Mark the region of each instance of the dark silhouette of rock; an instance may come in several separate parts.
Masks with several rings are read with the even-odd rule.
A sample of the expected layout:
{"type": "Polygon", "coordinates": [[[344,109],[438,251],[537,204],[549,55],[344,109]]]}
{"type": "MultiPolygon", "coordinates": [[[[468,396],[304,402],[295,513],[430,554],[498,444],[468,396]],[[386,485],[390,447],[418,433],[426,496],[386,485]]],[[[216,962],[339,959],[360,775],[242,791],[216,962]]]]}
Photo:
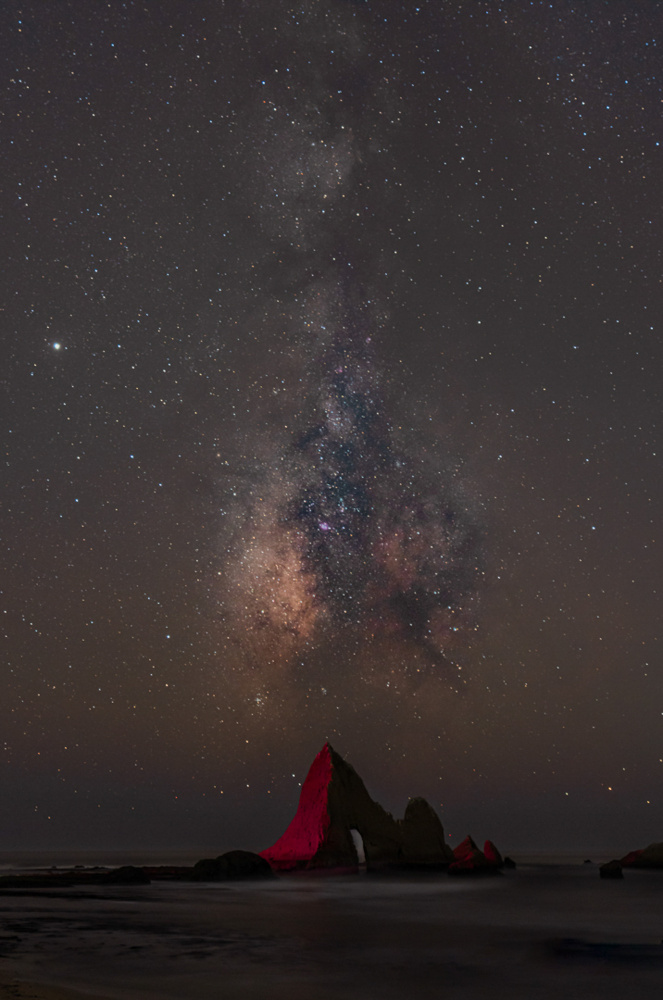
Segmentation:
{"type": "Polygon", "coordinates": [[[370,797],[362,780],[352,766],[327,743],[315,758],[304,781],[296,814],[283,835],[269,848],[260,853],[276,870],[330,868],[357,868],[358,856],[352,837],[352,830],[357,830],[363,841],[367,869],[372,870],[401,865],[438,866],[448,864],[453,858],[450,850],[444,842],[444,831],[437,815],[423,799],[411,799],[403,820],[397,821],[370,797]]]}
{"type": "Polygon", "coordinates": [[[631,852],[621,859],[621,863],[624,867],[647,868],[663,868],[663,842],[655,842],[640,850],[636,850],[631,852]]]}
{"type": "Polygon", "coordinates": [[[504,869],[515,869],[517,866],[515,861],[511,857],[507,856],[504,859],[504,869]]]}
{"type": "Polygon", "coordinates": [[[445,841],[444,829],[438,815],[426,800],[420,797],[416,797],[409,800],[402,820],[397,821],[402,836],[400,860],[406,865],[447,866],[453,859],[453,853],[445,841]]]}
{"type": "Polygon", "coordinates": [[[619,860],[613,860],[601,865],[599,868],[599,874],[601,878],[608,879],[624,879],[622,865],[619,860]]]}
{"type": "Polygon", "coordinates": [[[636,867],[640,867],[663,868],[663,842],[656,842],[648,845],[643,851],[636,863],[636,867]]]}
{"type": "Polygon", "coordinates": [[[270,865],[263,857],[252,852],[235,850],[223,854],[213,859],[203,859],[195,864],[191,873],[191,879],[198,881],[217,881],[272,878],[274,874],[270,865]]]}
{"type": "Polygon", "coordinates": [[[132,884],[150,884],[150,879],[140,867],[130,866],[122,866],[116,869],[111,870],[99,877],[99,881],[105,884],[127,885],[132,884]]]}

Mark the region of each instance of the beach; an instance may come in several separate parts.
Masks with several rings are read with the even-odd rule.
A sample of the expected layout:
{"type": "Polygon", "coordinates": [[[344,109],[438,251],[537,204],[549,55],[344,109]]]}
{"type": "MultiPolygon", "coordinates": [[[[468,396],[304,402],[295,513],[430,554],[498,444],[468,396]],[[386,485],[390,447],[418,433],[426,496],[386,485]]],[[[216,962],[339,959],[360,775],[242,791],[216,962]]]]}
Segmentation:
{"type": "Polygon", "coordinates": [[[0,996],[36,1000],[81,1000],[86,997],[132,1000],[210,1000],[217,997],[284,1000],[427,997],[474,998],[622,997],[659,995],[663,962],[662,871],[629,871],[623,880],[611,882],[599,879],[597,865],[529,863],[505,874],[486,878],[400,875],[290,876],[259,883],[154,883],[150,885],[4,891],[0,897],[0,996]]]}

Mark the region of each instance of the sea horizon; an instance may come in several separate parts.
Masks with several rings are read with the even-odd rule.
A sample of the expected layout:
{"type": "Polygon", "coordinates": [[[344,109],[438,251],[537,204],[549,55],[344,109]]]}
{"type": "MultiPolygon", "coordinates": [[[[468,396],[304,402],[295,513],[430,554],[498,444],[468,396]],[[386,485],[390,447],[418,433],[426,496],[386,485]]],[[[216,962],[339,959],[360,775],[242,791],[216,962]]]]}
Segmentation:
{"type": "MultiPolygon", "coordinates": [[[[228,846],[210,845],[190,848],[155,849],[138,847],[132,849],[92,848],[5,850],[0,851],[0,872],[7,873],[13,871],[50,868],[67,869],[81,866],[85,868],[102,867],[112,868],[127,865],[158,867],[156,866],[190,867],[203,858],[219,856],[227,851],[237,849],[237,845],[228,846]]],[[[574,849],[506,849],[501,853],[512,858],[520,865],[563,865],[582,864],[586,861],[601,863],[624,855],[625,851],[608,847],[594,847],[574,849]]],[[[646,846],[639,843],[632,848],[646,846]]]]}

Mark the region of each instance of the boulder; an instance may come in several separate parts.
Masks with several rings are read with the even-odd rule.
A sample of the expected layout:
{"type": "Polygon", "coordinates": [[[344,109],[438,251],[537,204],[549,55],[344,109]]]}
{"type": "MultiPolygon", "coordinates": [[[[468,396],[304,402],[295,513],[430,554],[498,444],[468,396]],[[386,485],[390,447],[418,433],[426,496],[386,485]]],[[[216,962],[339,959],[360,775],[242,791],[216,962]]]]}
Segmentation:
{"type": "Polygon", "coordinates": [[[203,859],[195,864],[191,873],[191,878],[196,881],[223,881],[230,880],[271,878],[274,874],[271,867],[267,861],[259,855],[249,851],[235,850],[223,854],[213,859],[203,859]]]}
{"type": "Polygon", "coordinates": [[[624,879],[622,865],[619,860],[613,860],[599,866],[599,872],[600,878],[607,879],[624,879]]]}
{"type": "Polygon", "coordinates": [[[441,823],[431,807],[422,799],[411,799],[403,819],[399,822],[370,797],[362,780],[353,767],[326,743],[314,760],[303,784],[296,814],[284,833],[272,846],[261,852],[261,856],[276,870],[347,868],[356,869],[359,862],[352,835],[356,829],[363,841],[367,870],[376,870],[402,865],[446,865],[451,860],[441,823]]]}

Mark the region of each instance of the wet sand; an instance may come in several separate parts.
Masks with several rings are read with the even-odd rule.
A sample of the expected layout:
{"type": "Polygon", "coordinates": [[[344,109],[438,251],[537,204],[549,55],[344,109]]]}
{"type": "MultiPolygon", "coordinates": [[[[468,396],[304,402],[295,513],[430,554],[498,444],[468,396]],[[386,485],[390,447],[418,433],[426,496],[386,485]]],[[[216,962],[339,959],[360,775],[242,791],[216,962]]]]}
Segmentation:
{"type": "Polygon", "coordinates": [[[404,877],[290,877],[259,884],[160,884],[0,895],[0,996],[38,1000],[207,1000],[236,997],[245,1000],[356,1000],[418,998],[541,1000],[597,996],[604,1000],[622,1000],[623,996],[659,997],[663,976],[663,955],[656,949],[663,937],[663,872],[627,872],[623,882],[599,880],[597,866],[530,866],[494,878],[404,877]],[[580,947],[560,945],[566,938],[582,942],[580,947]]]}

